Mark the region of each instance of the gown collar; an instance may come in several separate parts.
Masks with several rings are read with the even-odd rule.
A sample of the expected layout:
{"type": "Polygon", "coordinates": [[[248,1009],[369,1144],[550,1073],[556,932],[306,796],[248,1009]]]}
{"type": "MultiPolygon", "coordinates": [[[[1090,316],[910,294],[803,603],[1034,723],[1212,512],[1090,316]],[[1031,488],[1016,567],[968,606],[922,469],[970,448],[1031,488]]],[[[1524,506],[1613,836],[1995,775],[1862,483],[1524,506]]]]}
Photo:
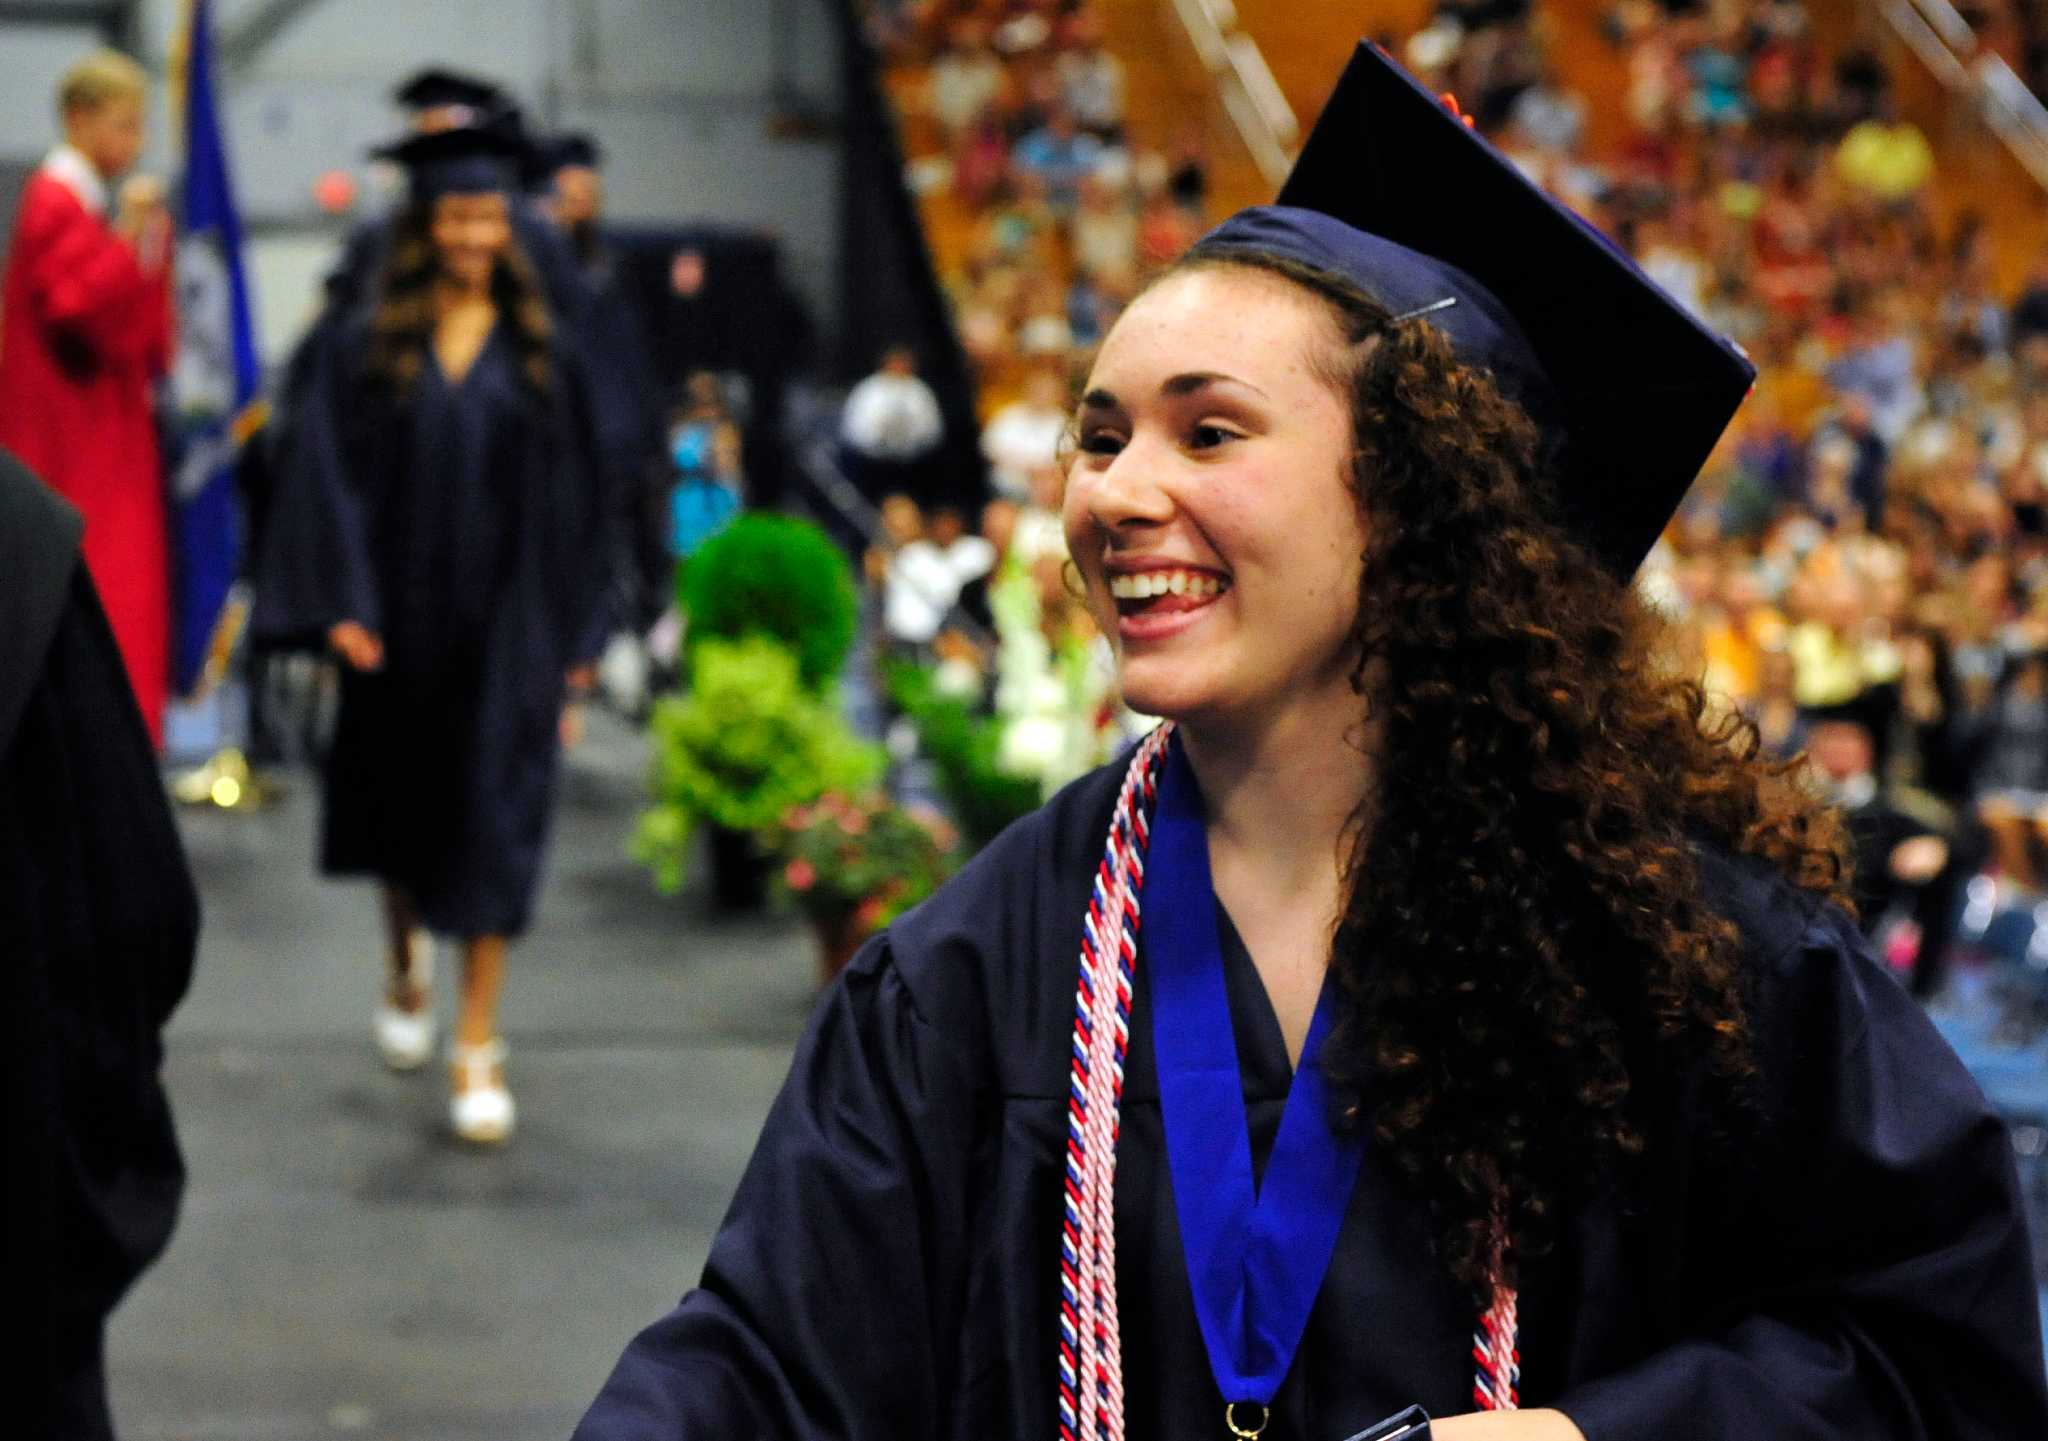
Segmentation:
{"type": "Polygon", "coordinates": [[[46,157],[41,168],[71,191],[85,208],[97,217],[104,217],[109,205],[110,195],[108,183],[81,151],[68,143],[59,143],[46,157]]]}

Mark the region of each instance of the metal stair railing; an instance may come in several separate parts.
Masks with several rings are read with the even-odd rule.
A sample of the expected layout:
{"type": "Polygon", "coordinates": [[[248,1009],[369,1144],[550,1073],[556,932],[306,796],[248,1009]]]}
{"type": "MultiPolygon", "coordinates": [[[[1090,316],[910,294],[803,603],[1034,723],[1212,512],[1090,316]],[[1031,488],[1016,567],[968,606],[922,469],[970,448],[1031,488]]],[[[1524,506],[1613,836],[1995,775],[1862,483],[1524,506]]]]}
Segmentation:
{"type": "Polygon", "coordinates": [[[1237,14],[1232,0],[1166,0],[1215,86],[1220,103],[1266,181],[1277,190],[1291,169],[1300,132],[1298,120],[1252,36],[1237,28],[1237,14]]]}
{"type": "Polygon", "coordinates": [[[1948,89],[1969,101],[1985,123],[2043,188],[2048,190],[2048,111],[2001,56],[1981,49],[1974,31],[1949,0],[1879,0],[1878,8],[1898,36],[1948,89]]]}

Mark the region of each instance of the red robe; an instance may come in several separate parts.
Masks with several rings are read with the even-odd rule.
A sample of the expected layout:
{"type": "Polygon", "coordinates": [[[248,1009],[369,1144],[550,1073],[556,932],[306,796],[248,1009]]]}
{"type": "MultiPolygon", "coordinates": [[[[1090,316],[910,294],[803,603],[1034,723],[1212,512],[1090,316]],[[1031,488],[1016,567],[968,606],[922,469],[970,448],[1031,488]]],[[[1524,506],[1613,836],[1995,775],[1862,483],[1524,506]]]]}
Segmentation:
{"type": "Polygon", "coordinates": [[[169,366],[172,344],[172,268],[168,252],[148,266],[79,193],[55,159],[32,175],[22,194],[0,295],[0,443],[84,513],[84,552],[152,738],[159,746],[169,675],[170,590],[165,489],[152,408],[152,384],[169,366]]]}

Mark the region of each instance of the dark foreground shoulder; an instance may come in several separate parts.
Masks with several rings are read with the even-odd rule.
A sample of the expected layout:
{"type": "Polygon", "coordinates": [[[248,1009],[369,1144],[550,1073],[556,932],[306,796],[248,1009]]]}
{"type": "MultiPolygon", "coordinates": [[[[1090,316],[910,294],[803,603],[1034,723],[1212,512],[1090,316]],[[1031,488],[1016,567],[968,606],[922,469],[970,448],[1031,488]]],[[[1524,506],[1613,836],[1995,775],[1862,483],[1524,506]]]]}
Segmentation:
{"type": "Polygon", "coordinates": [[[41,675],[45,658],[69,598],[71,577],[77,566],[84,527],[82,516],[9,453],[0,449],[0,575],[8,578],[0,588],[0,756],[5,754],[25,706],[41,675]]]}
{"type": "Polygon", "coordinates": [[[1071,1018],[1083,914],[1128,755],[1071,783],[1036,811],[1009,826],[926,901],[909,911],[862,951],[848,972],[856,984],[863,970],[892,970],[921,1018],[964,1044],[986,1048],[1003,1090],[1012,1095],[1064,1094],[1064,1040],[1071,1018]]]}

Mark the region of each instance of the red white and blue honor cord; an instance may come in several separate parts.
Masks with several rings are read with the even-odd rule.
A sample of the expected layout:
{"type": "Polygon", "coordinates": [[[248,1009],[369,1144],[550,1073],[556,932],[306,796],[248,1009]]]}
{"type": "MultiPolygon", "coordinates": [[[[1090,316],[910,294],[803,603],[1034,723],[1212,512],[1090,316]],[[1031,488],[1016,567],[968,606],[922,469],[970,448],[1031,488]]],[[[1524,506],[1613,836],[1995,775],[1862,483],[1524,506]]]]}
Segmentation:
{"type": "MultiPolygon", "coordinates": [[[[1117,1299],[1114,1206],[1116,1150],[1150,822],[1173,727],[1162,724],[1139,746],[1123,780],[1089,903],[1080,955],[1072,1049],[1060,1269],[1059,1422],[1061,1441],[1124,1441],[1124,1395],[1117,1299]]],[[[1480,1410],[1518,1409],[1519,1357],[1515,1290],[1501,1284],[1473,1332],[1474,1404],[1480,1410]]]]}

